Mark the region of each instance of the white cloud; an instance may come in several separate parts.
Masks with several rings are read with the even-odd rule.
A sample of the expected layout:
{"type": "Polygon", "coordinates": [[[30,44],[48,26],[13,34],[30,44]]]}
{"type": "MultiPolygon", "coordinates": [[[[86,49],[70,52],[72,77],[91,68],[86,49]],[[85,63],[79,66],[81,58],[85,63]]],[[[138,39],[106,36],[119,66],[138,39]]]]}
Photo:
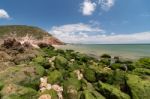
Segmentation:
{"type": "Polygon", "coordinates": [[[110,33],[110,35],[106,35],[104,30],[99,27],[92,27],[92,25],[91,25],[80,23],[76,24],[71,24],[60,26],[58,26],[52,27],[49,33],[53,35],[59,39],[67,43],[83,43],[87,44],[89,43],[106,44],[112,44],[133,43],[150,43],[150,31],[148,32],[135,33],[129,34],[120,34],[110,33]]]}
{"type": "Polygon", "coordinates": [[[96,3],[92,2],[90,1],[92,0],[83,0],[85,1],[81,4],[81,8],[82,14],[88,16],[88,15],[92,15],[96,8],[96,3]]]}
{"type": "Polygon", "coordinates": [[[7,12],[3,9],[0,9],[0,18],[5,18],[6,19],[10,18],[10,17],[7,12]]]}
{"type": "Polygon", "coordinates": [[[116,0],[99,0],[99,4],[103,10],[108,11],[113,5],[114,7],[115,1],[116,0]]]}
{"type": "Polygon", "coordinates": [[[96,8],[100,7],[102,10],[107,11],[111,9],[114,5],[116,0],[95,0],[95,2],[92,2],[92,0],[83,0],[83,2],[80,7],[80,9],[83,15],[84,15],[88,16],[93,14],[96,9],[96,8]]]}

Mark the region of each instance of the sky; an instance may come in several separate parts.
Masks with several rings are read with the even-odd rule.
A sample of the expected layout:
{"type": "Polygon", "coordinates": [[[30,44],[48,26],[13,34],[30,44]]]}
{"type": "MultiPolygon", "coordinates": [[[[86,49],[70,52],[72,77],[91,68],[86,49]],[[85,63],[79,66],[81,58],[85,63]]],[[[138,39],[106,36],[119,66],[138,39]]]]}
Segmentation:
{"type": "Polygon", "coordinates": [[[150,43],[150,0],[0,0],[0,25],[25,25],[36,26],[40,27],[44,29],[59,39],[67,43],[73,43],[96,44],[111,44],[146,43],[150,43]]]}

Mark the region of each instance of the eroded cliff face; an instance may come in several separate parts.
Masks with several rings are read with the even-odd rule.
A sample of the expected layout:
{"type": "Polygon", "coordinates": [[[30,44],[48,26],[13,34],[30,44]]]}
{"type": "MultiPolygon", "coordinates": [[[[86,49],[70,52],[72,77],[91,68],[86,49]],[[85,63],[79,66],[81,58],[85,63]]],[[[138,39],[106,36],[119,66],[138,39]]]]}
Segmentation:
{"type": "Polygon", "coordinates": [[[3,40],[7,38],[14,38],[22,42],[25,41],[31,42],[31,40],[33,44],[33,42],[35,43],[40,42],[44,41],[43,42],[53,45],[60,45],[64,44],[63,42],[54,37],[50,34],[42,29],[41,29],[37,27],[30,26],[20,25],[12,25],[8,26],[0,26],[0,44],[2,44],[3,40]]]}

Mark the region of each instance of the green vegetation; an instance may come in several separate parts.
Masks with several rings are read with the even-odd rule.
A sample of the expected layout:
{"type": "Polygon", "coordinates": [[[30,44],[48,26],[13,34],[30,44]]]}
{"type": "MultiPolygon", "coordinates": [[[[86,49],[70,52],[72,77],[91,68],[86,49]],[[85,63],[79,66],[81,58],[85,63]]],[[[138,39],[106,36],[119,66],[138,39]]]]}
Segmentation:
{"type": "Polygon", "coordinates": [[[13,35],[13,34],[17,36],[18,37],[22,37],[27,35],[28,33],[30,37],[31,36],[32,36],[38,39],[43,37],[44,36],[52,36],[45,31],[37,27],[28,26],[22,25],[9,25],[7,26],[0,26],[0,38],[3,37],[13,35]]]}
{"type": "Polygon", "coordinates": [[[150,58],[142,58],[138,60],[134,61],[127,60],[123,60],[118,57],[113,58],[109,55],[105,54],[100,57],[100,59],[96,59],[94,58],[78,52],[74,52],[73,50],[64,50],[56,49],[52,46],[39,48],[40,49],[31,48],[33,49],[26,49],[22,52],[9,48],[5,48],[5,46],[0,46],[0,62],[1,60],[0,69],[0,99],[38,99],[42,95],[50,95],[52,99],[59,99],[56,91],[52,89],[48,90],[40,91],[40,78],[47,77],[48,83],[54,85],[59,85],[63,87],[62,95],[64,99],[149,99],[150,95],[149,93],[150,91],[150,58]]]}

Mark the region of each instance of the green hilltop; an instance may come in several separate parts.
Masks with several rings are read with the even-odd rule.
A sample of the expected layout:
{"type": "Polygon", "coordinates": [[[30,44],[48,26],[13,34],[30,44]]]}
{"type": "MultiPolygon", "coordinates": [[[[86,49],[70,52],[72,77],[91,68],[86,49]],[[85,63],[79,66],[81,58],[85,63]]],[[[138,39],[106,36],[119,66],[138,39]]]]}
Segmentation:
{"type": "Polygon", "coordinates": [[[50,36],[52,35],[42,29],[37,27],[32,26],[20,25],[7,25],[5,26],[0,26],[0,38],[6,37],[12,35],[16,35],[18,37],[22,37],[27,35],[27,34],[34,37],[38,39],[43,38],[43,36],[50,36]]]}

